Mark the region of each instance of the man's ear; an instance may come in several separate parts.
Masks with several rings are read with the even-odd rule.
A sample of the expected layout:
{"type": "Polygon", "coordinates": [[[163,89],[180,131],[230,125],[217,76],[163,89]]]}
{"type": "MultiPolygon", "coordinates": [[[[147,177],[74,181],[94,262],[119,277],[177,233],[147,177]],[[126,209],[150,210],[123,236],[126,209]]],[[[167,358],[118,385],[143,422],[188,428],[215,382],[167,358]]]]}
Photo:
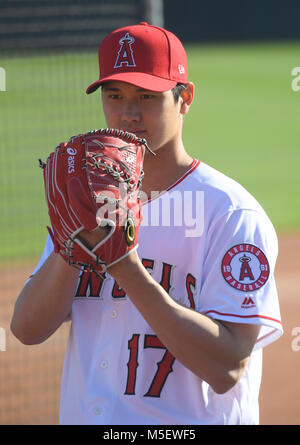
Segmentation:
{"type": "Polygon", "coordinates": [[[194,84],[191,82],[189,82],[184,90],[182,91],[181,96],[182,101],[180,110],[181,114],[185,114],[188,112],[191,105],[193,101],[194,95],[194,84]]]}

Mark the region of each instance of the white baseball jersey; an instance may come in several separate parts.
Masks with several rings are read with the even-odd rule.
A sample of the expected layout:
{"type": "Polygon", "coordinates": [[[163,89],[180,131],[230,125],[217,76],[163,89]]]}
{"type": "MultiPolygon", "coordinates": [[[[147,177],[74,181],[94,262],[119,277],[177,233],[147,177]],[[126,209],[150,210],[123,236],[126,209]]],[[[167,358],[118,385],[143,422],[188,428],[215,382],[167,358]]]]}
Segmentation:
{"type": "MultiPolygon", "coordinates": [[[[148,271],[175,300],[212,318],[232,322],[256,324],[261,326],[259,336],[243,377],[232,389],[222,395],[215,393],[211,387],[181,364],[165,347],[112,277],[106,273],[104,279],[87,273],[80,275],[71,315],[72,319],[61,384],[60,424],[144,425],[241,424],[259,424],[258,398],[262,365],[262,348],[279,337],[283,333],[274,274],[274,269],[278,247],[275,231],[265,212],[253,197],[239,184],[204,163],[195,160],[187,173],[164,193],[151,199],[143,205],[144,220],[140,229],[138,253],[148,271]]],[[[38,268],[53,249],[49,238],[38,268]]]]}

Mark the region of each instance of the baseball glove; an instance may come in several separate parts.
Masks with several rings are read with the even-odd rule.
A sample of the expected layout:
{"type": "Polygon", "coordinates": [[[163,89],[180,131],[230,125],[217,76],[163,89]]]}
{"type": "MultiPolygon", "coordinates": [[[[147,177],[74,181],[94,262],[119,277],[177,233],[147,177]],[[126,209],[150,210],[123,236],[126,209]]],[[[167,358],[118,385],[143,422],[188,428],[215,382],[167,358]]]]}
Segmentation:
{"type": "Polygon", "coordinates": [[[54,249],[71,265],[86,271],[93,271],[100,275],[109,267],[128,255],[138,244],[138,231],[142,219],[141,210],[141,186],[143,174],[143,164],[145,149],[150,151],[145,139],[141,139],[130,133],[114,129],[101,129],[71,137],[68,142],[59,144],[49,156],[46,163],[39,160],[43,173],[46,198],[51,225],[48,229],[54,245],[54,249]],[[100,226],[107,227],[107,233],[104,238],[94,246],[90,247],[79,237],[82,230],[92,231],[100,226]]]}

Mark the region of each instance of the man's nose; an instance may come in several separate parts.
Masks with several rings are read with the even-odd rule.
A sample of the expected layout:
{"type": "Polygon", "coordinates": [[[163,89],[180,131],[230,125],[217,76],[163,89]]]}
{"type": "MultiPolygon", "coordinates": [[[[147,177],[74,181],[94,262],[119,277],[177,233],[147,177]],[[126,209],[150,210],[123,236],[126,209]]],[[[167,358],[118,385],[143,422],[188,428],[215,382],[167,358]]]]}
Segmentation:
{"type": "Polygon", "coordinates": [[[124,104],[122,111],[122,120],[127,121],[134,121],[139,122],[141,119],[141,115],[139,107],[137,103],[135,102],[132,102],[124,104]]]}

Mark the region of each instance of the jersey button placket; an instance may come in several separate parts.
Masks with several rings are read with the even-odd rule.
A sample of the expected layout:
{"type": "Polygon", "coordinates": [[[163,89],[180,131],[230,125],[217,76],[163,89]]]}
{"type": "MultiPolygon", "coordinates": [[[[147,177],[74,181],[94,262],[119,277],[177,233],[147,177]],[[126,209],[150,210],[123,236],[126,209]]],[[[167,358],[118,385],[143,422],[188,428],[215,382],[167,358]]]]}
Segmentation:
{"type": "Polygon", "coordinates": [[[93,409],[93,411],[94,415],[98,416],[102,414],[103,410],[101,407],[97,406],[96,405],[93,409]]]}
{"type": "Polygon", "coordinates": [[[111,318],[115,319],[115,317],[116,319],[118,315],[116,310],[114,309],[112,309],[110,313],[111,318]]]}
{"type": "Polygon", "coordinates": [[[106,360],[102,360],[100,363],[100,368],[104,370],[105,369],[108,367],[108,361],[106,360]]]}

